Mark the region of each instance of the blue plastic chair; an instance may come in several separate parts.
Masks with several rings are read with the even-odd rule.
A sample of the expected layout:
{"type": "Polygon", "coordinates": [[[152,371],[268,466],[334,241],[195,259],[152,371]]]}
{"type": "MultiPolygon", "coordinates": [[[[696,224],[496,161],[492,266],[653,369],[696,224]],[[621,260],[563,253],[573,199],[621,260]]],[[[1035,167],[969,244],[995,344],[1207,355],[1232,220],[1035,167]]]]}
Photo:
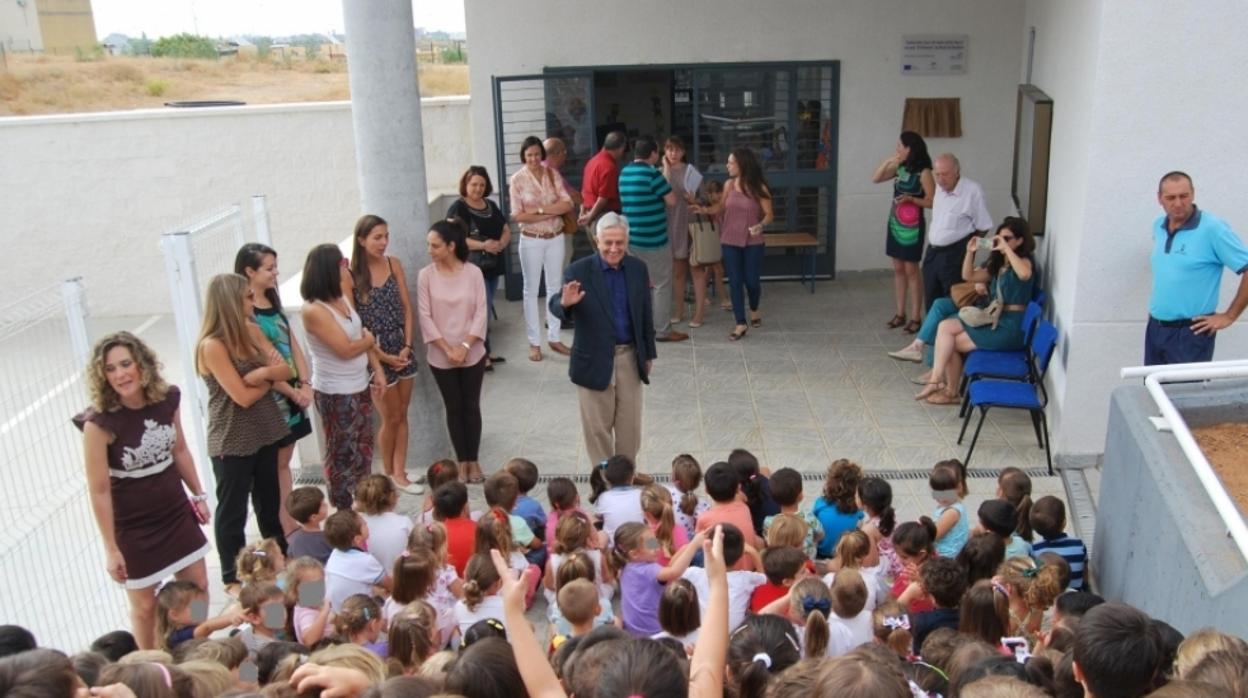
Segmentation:
{"type": "MultiPolygon", "coordinates": [[[[989,350],[977,349],[969,353],[964,365],[959,394],[966,395],[969,384],[982,378],[989,378],[1013,380],[1028,380],[1030,376],[1030,360],[1029,347],[1035,327],[1040,320],[1043,310],[1041,304],[1033,300],[1027,304],[1022,321],[1024,348],[1016,350],[989,350]]],[[[965,417],[969,406],[969,397],[963,400],[959,415],[965,417]]]]}
{"type": "Polygon", "coordinates": [[[968,393],[968,408],[957,442],[961,444],[975,408],[980,410],[980,418],[963,464],[968,466],[989,408],[1025,409],[1029,411],[1039,446],[1045,449],[1049,475],[1053,474],[1053,469],[1045,409],[1047,402],[1047,393],[1044,387],[1044,380],[1056,347],[1058,335],[1056,327],[1051,323],[1041,320],[1033,334],[1030,345],[1031,357],[1029,362],[1030,380],[1026,382],[994,379],[982,379],[971,383],[968,393]]]}

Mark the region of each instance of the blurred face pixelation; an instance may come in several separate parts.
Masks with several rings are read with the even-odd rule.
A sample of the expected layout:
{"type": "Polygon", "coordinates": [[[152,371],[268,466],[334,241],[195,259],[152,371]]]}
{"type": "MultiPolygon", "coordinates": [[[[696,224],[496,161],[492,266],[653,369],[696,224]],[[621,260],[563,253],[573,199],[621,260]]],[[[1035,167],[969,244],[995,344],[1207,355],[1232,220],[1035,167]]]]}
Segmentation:
{"type": "Polygon", "coordinates": [[[602,231],[598,234],[597,242],[600,253],[609,266],[614,267],[618,266],[627,252],[627,238],[623,228],[613,227],[602,231]]]}

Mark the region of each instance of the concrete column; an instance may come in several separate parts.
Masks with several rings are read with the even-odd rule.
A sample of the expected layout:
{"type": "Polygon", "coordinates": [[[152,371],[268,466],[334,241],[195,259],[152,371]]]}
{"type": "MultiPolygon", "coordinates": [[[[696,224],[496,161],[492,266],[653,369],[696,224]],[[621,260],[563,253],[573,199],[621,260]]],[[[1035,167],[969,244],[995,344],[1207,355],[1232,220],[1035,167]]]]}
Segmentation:
{"type": "MultiPolygon", "coordinates": [[[[429,262],[425,246],[429,217],[411,0],[343,0],[353,125],[362,211],[387,219],[391,233],[390,254],[402,260],[414,306],[417,272],[429,262]]],[[[408,468],[421,470],[431,461],[451,455],[442,402],[424,360],[423,344],[418,338],[416,356],[421,364],[415,383],[409,416],[408,468]]]]}

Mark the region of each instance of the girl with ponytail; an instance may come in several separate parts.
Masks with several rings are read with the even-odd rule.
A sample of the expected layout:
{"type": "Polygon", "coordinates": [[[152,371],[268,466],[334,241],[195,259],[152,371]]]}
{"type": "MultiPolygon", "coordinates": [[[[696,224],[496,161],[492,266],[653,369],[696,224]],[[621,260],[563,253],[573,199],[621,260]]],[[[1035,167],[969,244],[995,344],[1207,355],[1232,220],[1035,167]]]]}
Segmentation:
{"type": "Polygon", "coordinates": [[[696,518],[710,508],[709,502],[695,493],[702,480],[702,472],[699,464],[695,458],[688,454],[680,454],[673,459],[672,464],[671,484],[667,485],[674,508],[676,523],[686,530],[687,538],[691,539],[696,534],[696,518]]]}
{"type": "Polygon", "coordinates": [[[739,698],[762,698],[772,678],[800,660],[799,637],[793,626],[780,617],[768,614],[751,616],[732,633],[729,641],[726,682],[736,690],[731,693],[739,698]]]}
{"type": "Polygon", "coordinates": [[[660,545],[657,561],[660,565],[666,565],[680,548],[688,543],[689,537],[683,526],[676,526],[670,493],[662,486],[651,483],[642,489],[641,502],[646,524],[654,534],[660,545]]]}
{"type": "Polygon", "coordinates": [[[884,478],[868,477],[860,481],[857,492],[858,502],[866,517],[862,522],[860,527],[868,536],[875,549],[875,555],[867,559],[866,566],[871,567],[881,563],[879,572],[888,579],[895,579],[902,571],[901,562],[897,555],[890,538],[896,526],[896,515],[892,505],[893,496],[890,484],[884,478]]]}
{"type": "Polygon", "coordinates": [[[1030,543],[1033,539],[1033,533],[1030,521],[1032,484],[1030,477],[1022,470],[1016,467],[1007,467],[1001,471],[998,480],[998,487],[996,496],[1009,502],[1016,508],[1018,515],[1018,520],[1015,530],[1015,534],[1030,543]]]}
{"type": "Polygon", "coordinates": [[[610,567],[620,581],[621,611],[624,629],[636,637],[650,637],[661,631],[657,618],[659,604],[664,585],[680,577],[687,568],[694,554],[701,549],[706,534],[698,533],[690,543],[679,550],[665,567],[657,562],[660,544],[647,525],[630,521],[622,525],[615,532],[610,558],[610,567]]]}
{"type": "Polygon", "coordinates": [[[832,613],[832,599],[828,586],[816,577],[808,577],[794,585],[790,593],[788,611],[794,627],[802,641],[803,658],[820,658],[841,656],[852,649],[852,640],[848,629],[841,623],[830,624],[828,620],[832,613]]]}
{"type": "Polygon", "coordinates": [[[903,659],[910,658],[913,641],[910,620],[905,610],[898,602],[889,600],[881,604],[874,610],[872,618],[875,641],[887,647],[903,659]]]}
{"type": "Polygon", "coordinates": [[[463,587],[463,598],[455,603],[454,610],[455,617],[461,637],[473,625],[479,621],[489,618],[505,621],[503,600],[499,594],[501,580],[487,551],[483,554],[475,554],[469,560],[465,568],[465,579],[463,587]]]}
{"type": "MultiPolygon", "coordinates": [[[[936,536],[936,525],[930,518],[925,516],[916,521],[905,522],[899,525],[892,535],[892,543],[902,567],[902,572],[895,577],[891,592],[895,598],[900,598],[912,582],[919,582],[919,568],[928,559],[934,555],[934,540],[936,536]]],[[[921,596],[910,603],[906,604],[908,611],[912,614],[933,610],[934,606],[929,599],[921,596]]]]}

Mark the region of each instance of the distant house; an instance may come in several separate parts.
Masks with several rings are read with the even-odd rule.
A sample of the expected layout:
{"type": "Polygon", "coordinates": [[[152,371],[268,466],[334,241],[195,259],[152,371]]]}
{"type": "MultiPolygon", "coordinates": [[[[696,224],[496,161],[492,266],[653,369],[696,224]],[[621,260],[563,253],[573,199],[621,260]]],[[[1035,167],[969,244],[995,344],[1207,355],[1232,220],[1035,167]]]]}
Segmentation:
{"type": "Polygon", "coordinates": [[[253,57],[258,55],[258,48],[254,43],[243,37],[230,37],[217,45],[218,56],[236,56],[253,57]]]}
{"type": "Polygon", "coordinates": [[[324,39],[319,48],[318,53],[318,57],[330,60],[341,59],[345,59],[346,55],[345,35],[337,34],[330,32],[319,36],[324,39]]]}
{"type": "Polygon", "coordinates": [[[112,33],[105,37],[101,42],[110,55],[116,56],[120,55],[124,55],[130,52],[131,48],[130,38],[124,34],[116,33],[112,33]]]}

